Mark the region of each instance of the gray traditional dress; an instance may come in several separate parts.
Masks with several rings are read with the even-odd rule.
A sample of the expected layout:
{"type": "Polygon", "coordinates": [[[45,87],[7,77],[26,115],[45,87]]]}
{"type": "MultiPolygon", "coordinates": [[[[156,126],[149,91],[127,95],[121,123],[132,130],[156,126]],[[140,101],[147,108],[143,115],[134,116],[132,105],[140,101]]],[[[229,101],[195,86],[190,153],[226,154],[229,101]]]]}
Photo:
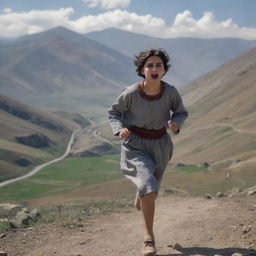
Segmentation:
{"type": "MultiPolygon", "coordinates": [[[[138,84],[134,84],[126,88],[117,99],[108,112],[111,127],[115,135],[119,136],[119,131],[123,128],[127,128],[131,130],[135,127],[143,128],[149,130],[158,130],[168,126],[167,124],[168,120],[173,120],[180,128],[188,114],[183,104],[180,95],[176,88],[164,82],[161,82],[162,88],[158,96],[147,96],[138,84]]],[[[163,174],[168,162],[172,158],[173,147],[172,140],[167,132],[161,138],[153,139],[146,139],[132,133],[128,138],[124,140],[121,146],[121,169],[125,176],[134,182],[140,195],[147,194],[154,191],[158,191],[163,174]]]]}

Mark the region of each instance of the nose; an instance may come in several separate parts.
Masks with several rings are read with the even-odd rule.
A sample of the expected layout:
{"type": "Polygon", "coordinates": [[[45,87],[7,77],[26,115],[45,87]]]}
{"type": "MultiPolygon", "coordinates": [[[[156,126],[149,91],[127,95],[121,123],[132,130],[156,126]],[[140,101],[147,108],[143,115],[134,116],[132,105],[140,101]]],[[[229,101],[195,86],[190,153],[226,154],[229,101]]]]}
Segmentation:
{"type": "Polygon", "coordinates": [[[153,66],[153,69],[151,70],[156,71],[157,70],[157,66],[153,66]]]}

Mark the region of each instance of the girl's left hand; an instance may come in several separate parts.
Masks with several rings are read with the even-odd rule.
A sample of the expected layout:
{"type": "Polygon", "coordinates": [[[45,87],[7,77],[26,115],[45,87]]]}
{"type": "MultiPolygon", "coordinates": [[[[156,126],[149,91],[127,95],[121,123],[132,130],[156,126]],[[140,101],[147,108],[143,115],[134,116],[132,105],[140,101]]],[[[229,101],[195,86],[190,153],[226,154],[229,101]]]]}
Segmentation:
{"type": "Polygon", "coordinates": [[[179,126],[174,122],[170,120],[168,122],[168,126],[170,130],[174,133],[177,133],[179,130],[179,126]]]}
{"type": "Polygon", "coordinates": [[[131,133],[131,131],[130,130],[126,128],[122,128],[119,133],[119,137],[123,139],[125,139],[129,137],[131,133]]]}

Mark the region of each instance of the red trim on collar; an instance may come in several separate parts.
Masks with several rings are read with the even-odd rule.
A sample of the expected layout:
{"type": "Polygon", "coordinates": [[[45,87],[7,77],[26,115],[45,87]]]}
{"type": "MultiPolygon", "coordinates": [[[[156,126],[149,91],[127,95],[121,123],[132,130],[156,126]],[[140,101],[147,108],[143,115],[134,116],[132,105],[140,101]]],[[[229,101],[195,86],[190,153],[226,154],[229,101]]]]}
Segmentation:
{"type": "Polygon", "coordinates": [[[143,89],[144,85],[143,87],[143,81],[137,83],[137,87],[140,95],[141,95],[141,97],[149,101],[152,101],[157,100],[161,98],[164,92],[165,86],[164,87],[164,83],[165,82],[161,81],[161,85],[160,92],[158,94],[154,95],[150,95],[146,94],[144,90],[143,89]]]}

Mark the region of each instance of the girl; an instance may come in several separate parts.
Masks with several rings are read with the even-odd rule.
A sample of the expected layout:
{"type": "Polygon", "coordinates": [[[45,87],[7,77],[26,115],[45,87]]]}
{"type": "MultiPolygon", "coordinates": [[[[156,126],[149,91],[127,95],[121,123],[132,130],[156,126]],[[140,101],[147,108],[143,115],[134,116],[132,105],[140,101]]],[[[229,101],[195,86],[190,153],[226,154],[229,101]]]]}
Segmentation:
{"type": "Polygon", "coordinates": [[[143,78],[143,80],[126,88],[117,99],[108,112],[111,127],[115,135],[120,137],[123,141],[121,147],[121,169],[125,176],[134,182],[137,187],[137,193],[135,199],[135,206],[142,214],[144,225],[144,242],[142,252],[143,256],[152,256],[156,254],[153,226],[155,207],[155,201],[163,174],[168,162],[172,158],[173,145],[170,137],[166,130],[167,127],[175,134],[179,133],[181,126],[188,115],[188,113],[183,105],[180,95],[175,87],[161,80],[170,67],[169,63],[169,57],[165,50],[161,49],[152,49],[141,52],[135,57],[134,62],[137,74],[143,78]]]}

